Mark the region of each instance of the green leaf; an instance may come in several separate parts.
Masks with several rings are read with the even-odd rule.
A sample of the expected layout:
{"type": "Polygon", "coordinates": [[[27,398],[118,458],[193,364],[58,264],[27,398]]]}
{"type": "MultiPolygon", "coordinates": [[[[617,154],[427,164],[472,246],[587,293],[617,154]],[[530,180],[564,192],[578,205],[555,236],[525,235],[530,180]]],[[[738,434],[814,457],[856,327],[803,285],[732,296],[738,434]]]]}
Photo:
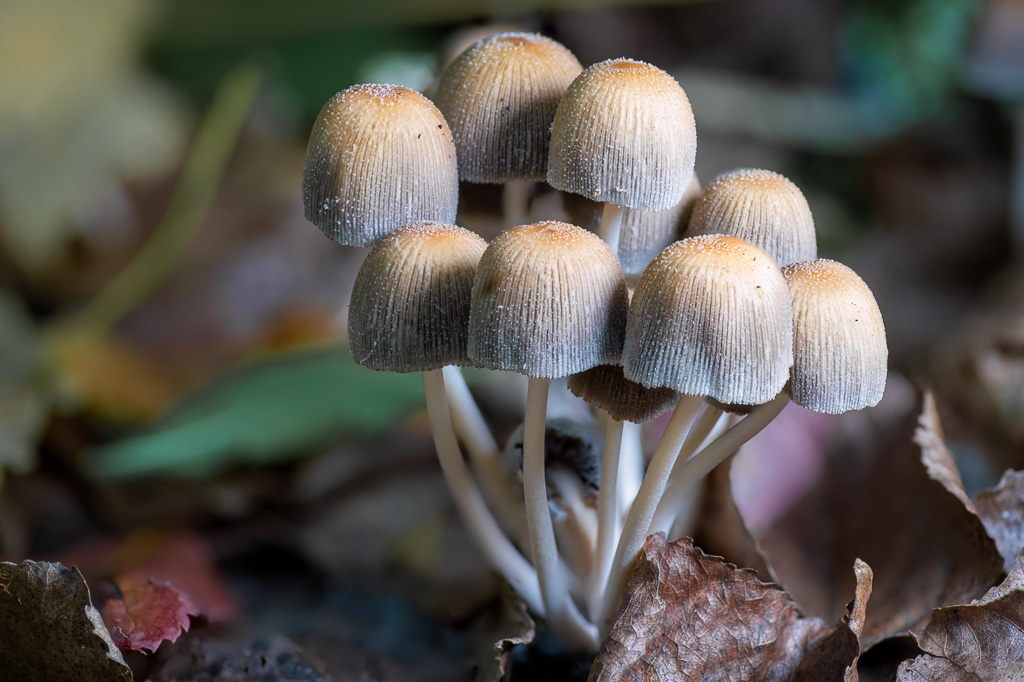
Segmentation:
{"type": "Polygon", "coordinates": [[[374,372],[355,364],[346,348],[335,346],[308,351],[294,352],[248,363],[229,372],[176,407],[147,432],[93,452],[86,462],[87,469],[96,477],[113,478],[157,474],[187,477],[209,476],[238,464],[261,465],[283,461],[335,436],[370,437],[393,427],[402,416],[423,403],[421,375],[374,372]]]}

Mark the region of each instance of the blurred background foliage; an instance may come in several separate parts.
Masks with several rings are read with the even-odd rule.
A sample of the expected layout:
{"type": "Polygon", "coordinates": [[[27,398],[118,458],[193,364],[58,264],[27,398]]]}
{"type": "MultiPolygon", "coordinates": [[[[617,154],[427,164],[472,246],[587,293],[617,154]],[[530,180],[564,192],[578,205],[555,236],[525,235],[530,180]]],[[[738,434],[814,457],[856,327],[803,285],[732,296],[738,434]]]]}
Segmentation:
{"type": "MultiPolygon", "coordinates": [[[[308,502],[341,489],[372,464],[352,464],[346,448],[366,449],[382,468],[392,467],[404,447],[423,454],[412,467],[432,467],[415,378],[376,375],[353,365],[343,347],[347,296],[364,250],[333,245],[302,218],[299,185],[306,137],[319,108],[333,93],[357,82],[395,82],[430,92],[440,68],[475,37],[500,27],[542,31],[567,45],[585,64],[622,55],[650,61],[676,76],[691,98],[698,126],[697,172],[704,184],[732,167],[765,167],[787,174],[804,190],[815,214],[821,255],[850,263],[876,292],[888,328],[892,369],[935,388],[969,489],[993,484],[1004,466],[1024,464],[1024,190],[1021,179],[1024,73],[1024,4],[1019,0],[696,0],[688,1],[522,0],[348,1],[196,0],[0,0],[0,518],[0,555],[19,558],[136,521],[197,519],[193,504],[172,497],[195,482],[168,483],[169,496],[118,482],[129,475],[150,482],[207,477],[213,481],[195,503],[218,519],[243,517],[258,499],[280,499],[264,472],[294,474],[287,494],[308,502]]],[[[501,227],[499,189],[463,185],[458,222],[491,237],[501,227]]],[[[536,218],[561,216],[560,197],[537,186],[531,208],[536,218]]],[[[486,409],[508,430],[516,411],[482,386],[486,409]]],[[[408,561],[437,568],[413,543],[408,561]]],[[[307,533],[316,538],[334,523],[329,513],[307,533]]]]}

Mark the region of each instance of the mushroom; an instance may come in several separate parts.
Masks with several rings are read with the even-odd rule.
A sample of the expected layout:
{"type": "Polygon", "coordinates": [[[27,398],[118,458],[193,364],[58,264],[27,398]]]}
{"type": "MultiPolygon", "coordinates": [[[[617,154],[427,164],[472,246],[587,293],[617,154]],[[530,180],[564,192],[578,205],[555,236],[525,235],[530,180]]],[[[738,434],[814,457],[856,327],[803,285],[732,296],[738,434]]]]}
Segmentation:
{"type": "Polygon", "coordinates": [[[739,169],[718,176],[706,189],[697,202],[689,225],[688,236],[717,233],[731,235],[752,243],[769,254],[780,267],[816,258],[816,240],[813,218],[807,202],[799,188],[785,177],[772,171],[757,169],[739,169]]]}
{"type": "Polygon", "coordinates": [[[668,209],[680,202],[691,180],[696,152],[696,131],[691,107],[684,91],[670,75],[652,65],[630,59],[614,59],[590,66],[572,82],[558,106],[551,132],[551,147],[547,177],[553,187],[606,203],[599,232],[617,254],[623,206],[651,212],[668,209]]]}
{"type": "Polygon", "coordinates": [[[610,248],[593,234],[570,224],[548,221],[512,228],[501,233],[488,247],[481,258],[472,293],[468,353],[471,360],[482,367],[525,374],[529,379],[524,431],[524,493],[533,560],[537,570],[548,621],[569,646],[596,649],[595,631],[579,614],[568,593],[564,575],[559,571],[558,553],[548,506],[544,468],[544,430],[549,380],[620,360],[629,295],[621,270],[610,248]]]}
{"type": "Polygon", "coordinates": [[[335,95],[324,105],[315,122],[307,148],[302,181],[304,215],[330,238],[343,245],[366,246],[403,225],[418,221],[455,222],[458,197],[458,181],[456,151],[449,128],[439,110],[419,93],[400,86],[371,84],[353,86],[335,95]]]}
{"type": "Polygon", "coordinates": [[[462,458],[451,419],[442,367],[468,364],[467,347],[471,289],[478,263],[487,243],[473,232],[454,226],[427,222],[407,225],[386,236],[371,249],[357,275],[353,289],[349,319],[349,340],[354,359],[371,370],[400,372],[422,372],[429,419],[443,473],[467,527],[477,543],[535,613],[544,614],[536,572],[512,544],[495,521],[462,458]]]}
{"type": "Polygon", "coordinates": [[[513,32],[492,35],[480,39],[458,56],[442,73],[436,102],[450,125],[458,154],[460,180],[476,183],[505,184],[506,216],[515,225],[526,221],[525,182],[546,179],[550,130],[557,106],[565,90],[583,69],[576,57],[560,43],[538,34],[513,32]]]}
{"type": "Polygon", "coordinates": [[[855,272],[843,264],[827,259],[818,259],[788,266],[782,270],[792,295],[793,317],[793,362],[786,390],[768,404],[759,407],[688,461],[673,477],[672,482],[662,501],[666,511],[659,509],[658,516],[664,518],[678,503],[685,486],[700,479],[764,428],[790,401],[814,411],[835,414],[876,405],[883,395],[886,380],[887,346],[883,322],[876,302],[869,288],[855,272]]]}
{"type": "Polygon", "coordinates": [[[788,288],[780,270],[765,252],[732,236],[704,235],[675,242],[654,259],[641,276],[631,304],[623,353],[624,377],[648,387],[666,386],[682,394],[664,435],[650,463],[640,491],[626,519],[610,573],[601,622],[606,624],[624,589],[625,571],[642,545],[677,458],[685,444],[704,395],[723,403],[758,404],[772,400],[784,386],[793,359],[792,312],[788,288]]]}

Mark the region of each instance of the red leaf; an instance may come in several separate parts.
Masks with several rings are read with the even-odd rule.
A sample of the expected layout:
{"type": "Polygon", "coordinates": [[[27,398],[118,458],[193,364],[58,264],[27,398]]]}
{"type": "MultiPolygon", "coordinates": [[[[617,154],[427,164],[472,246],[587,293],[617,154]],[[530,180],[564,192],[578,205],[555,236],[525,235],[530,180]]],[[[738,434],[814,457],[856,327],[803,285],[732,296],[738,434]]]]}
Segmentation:
{"type": "Polygon", "coordinates": [[[155,651],[163,640],[174,642],[182,632],[187,632],[190,624],[189,616],[198,615],[198,610],[187,597],[170,583],[150,580],[142,581],[124,579],[118,582],[123,599],[109,599],[104,606],[104,619],[110,629],[114,641],[122,650],[155,651]]]}

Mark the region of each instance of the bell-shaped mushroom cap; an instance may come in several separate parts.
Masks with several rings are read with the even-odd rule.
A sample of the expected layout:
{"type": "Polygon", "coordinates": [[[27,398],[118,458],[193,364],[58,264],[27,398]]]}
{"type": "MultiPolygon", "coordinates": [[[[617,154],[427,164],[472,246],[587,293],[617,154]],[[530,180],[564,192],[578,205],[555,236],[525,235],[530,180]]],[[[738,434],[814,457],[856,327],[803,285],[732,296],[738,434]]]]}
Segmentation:
{"type": "Polygon", "coordinates": [[[625,376],[647,387],[666,386],[688,395],[706,396],[724,404],[751,405],[767,402],[776,396],[786,384],[792,362],[792,311],[788,288],[780,270],[763,251],[741,240],[723,235],[705,235],[677,241],[655,258],[641,276],[631,304],[623,357],[625,376]]]}
{"type": "Polygon", "coordinates": [[[819,259],[787,266],[783,271],[791,291],[794,317],[794,357],[789,390],[794,402],[817,412],[836,414],[877,404],[883,395],[887,372],[887,342],[881,313],[870,289],[852,269],[835,261],[819,259]]]}
{"type": "Polygon", "coordinates": [[[689,228],[688,236],[716,233],[731,235],[752,243],[768,253],[780,267],[797,262],[816,258],[816,240],[813,219],[807,202],[799,188],[785,177],[772,171],[756,169],[740,169],[723,174],[707,187],[695,206],[689,228]]]}
{"type": "Polygon", "coordinates": [[[357,362],[374,370],[400,372],[425,371],[452,365],[469,364],[466,352],[472,286],[478,263],[487,243],[477,235],[460,227],[423,221],[405,226],[384,237],[370,251],[356,277],[352,294],[348,321],[350,349],[357,362]]]}
{"type": "Polygon", "coordinates": [[[483,38],[462,53],[442,74],[436,102],[451,127],[458,155],[460,180],[478,183],[502,183],[512,180],[544,180],[546,175],[551,124],[560,99],[569,85],[583,69],[576,57],[564,46],[544,36],[528,33],[502,33],[483,38]]]}
{"type": "Polygon", "coordinates": [[[324,105],[314,125],[306,153],[302,184],[305,217],[331,238],[344,245],[366,246],[403,225],[418,221],[455,222],[458,197],[458,181],[456,152],[450,131],[440,111],[427,99],[415,91],[393,85],[355,85],[337,94],[324,105]]]}
{"type": "Polygon", "coordinates": [[[635,382],[625,379],[621,365],[600,365],[573,375],[568,379],[568,388],[575,395],[604,411],[615,420],[641,423],[649,421],[673,408],[679,396],[674,390],[666,388],[646,388],[635,382]]]}
{"type": "Polygon", "coordinates": [[[508,229],[495,238],[482,256],[473,288],[470,320],[469,357],[476,364],[487,368],[521,373],[534,378],[556,378],[570,375],[600,364],[613,364],[619,361],[628,306],[627,288],[619,265],[607,244],[591,232],[566,223],[547,221],[508,229]]]}
{"type": "Polygon", "coordinates": [[[649,211],[665,210],[679,203],[691,179],[696,151],[696,129],[690,104],[684,91],[670,75],[646,63],[624,59],[603,61],[586,69],[569,87],[558,106],[553,125],[547,178],[552,187],[585,196],[593,200],[649,211]]]}

